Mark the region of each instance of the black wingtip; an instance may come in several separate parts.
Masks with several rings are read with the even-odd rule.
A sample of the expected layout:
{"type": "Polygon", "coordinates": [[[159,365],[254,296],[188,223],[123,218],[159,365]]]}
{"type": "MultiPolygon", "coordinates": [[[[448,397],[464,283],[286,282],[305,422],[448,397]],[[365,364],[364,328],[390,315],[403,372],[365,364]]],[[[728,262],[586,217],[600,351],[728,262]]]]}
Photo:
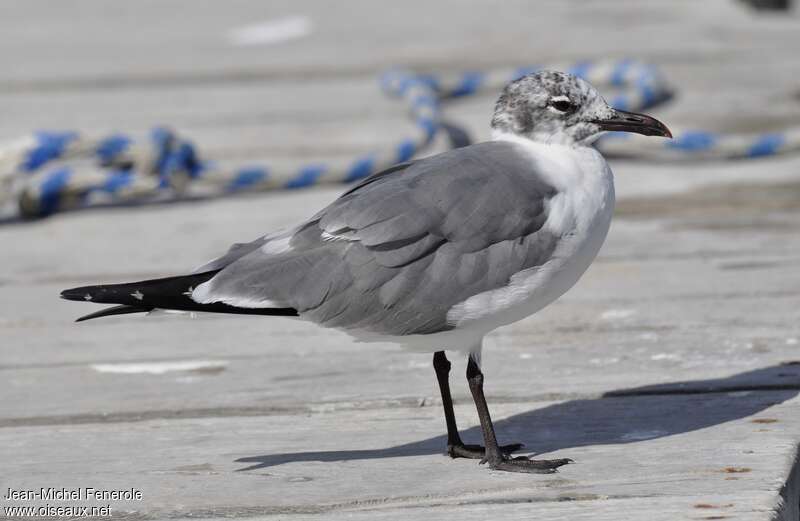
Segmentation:
{"type": "Polygon", "coordinates": [[[126,305],[121,305],[117,306],[113,306],[87,315],[82,316],[75,320],[75,322],[79,322],[109,316],[118,315],[147,312],[152,311],[152,308],[138,307],[126,305]]]}
{"type": "Polygon", "coordinates": [[[60,298],[67,300],[90,300],[85,297],[90,294],[83,288],[72,288],[61,291],[60,298]]]}
{"type": "Polygon", "coordinates": [[[99,304],[113,304],[118,305],[78,318],[78,322],[107,316],[151,311],[156,308],[165,309],[235,314],[253,314],[269,316],[298,316],[298,311],[293,308],[240,308],[219,302],[201,304],[191,299],[191,290],[214,276],[219,270],[208,272],[128,283],[86,286],[63,290],[59,295],[65,300],[89,302],[99,304]]]}

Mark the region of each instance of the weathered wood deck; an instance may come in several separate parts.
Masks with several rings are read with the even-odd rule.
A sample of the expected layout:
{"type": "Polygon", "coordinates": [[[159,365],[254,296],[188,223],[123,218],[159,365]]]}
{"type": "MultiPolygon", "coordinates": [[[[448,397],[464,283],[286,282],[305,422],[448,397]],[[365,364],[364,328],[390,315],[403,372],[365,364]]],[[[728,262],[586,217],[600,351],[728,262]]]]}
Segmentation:
{"type": "MultiPolygon", "coordinates": [[[[335,188],[144,208],[95,210],[0,228],[0,378],[0,490],[78,487],[142,490],[143,500],[111,503],[114,516],[134,519],[243,517],[305,519],[748,519],[798,519],[800,491],[796,463],[800,420],[800,156],[746,162],[665,164],[616,161],[619,213],[600,257],[577,287],[541,314],[492,334],[484,351],[487,390],[501,439],[525,442],[529,451],[577,461],[553,476],[509,475],[444,456],[444,425],[429,356],[355,344],[346,337],[286,319],[126,317],[75,325],[70,321],[90,307],[59,301],[58,290],[79,284],[165,275],[189,269],[238,242],[291,223],[337,195],[335,188]],[[173,362],[190,363],[185,370],[155,374],[173,362]]],[[[673,127],[758,130],[799,121],[800,15],[754,17],[737,2],[605,3],[534,2],[381,4],[372,2],[90,2],[75,4],[38,1],[0,5],[0,139],[15,138],[37,128],[142,131],[166,122],[192,138],[210,155],[269,162],[353,154],[368,146],[390,143],[403,134],[403,108],[383,98],[375,83],[376,72],[393,63],[442,71],[628,54],[660,63],[679,90],[678,100],[658,114],[673,127]],[[236,27],[288,15],[306,15],[315,24],[311,35],[281,44],[249,47],[229,46],[225,34],[236,27]]],[[[470,440],[478,440],[477,421],[463,377],[464,360],[454,360],[453,383],[460,423],[470,440]]],[[[492,99],[484,96],[449,108],[447,113],[484,138],[492,99]]],[[[0,500],[3,506],[33,504],[0,500]]]]}

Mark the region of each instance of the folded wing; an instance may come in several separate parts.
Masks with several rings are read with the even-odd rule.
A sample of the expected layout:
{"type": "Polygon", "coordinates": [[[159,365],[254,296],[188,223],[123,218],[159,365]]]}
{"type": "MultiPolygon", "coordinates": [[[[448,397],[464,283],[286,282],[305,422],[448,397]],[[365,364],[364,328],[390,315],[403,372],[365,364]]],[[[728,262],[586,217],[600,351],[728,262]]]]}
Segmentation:
{"type": "Polygon", "coordinates": [[[220,302],[241,308],[283,307],[296,309],[304,317],[329,327],[357,328],[393,335],[429,333],[450,329],[446,314],[453,306],[476,294],[505,286],[516,272],[542,265],[550,259],[558,239],[546,227],[550,202],[557,190],[537,173],[535,165],[516,144],[488,141],[396,167],[366,179],[301,226],[289,232],[237,247],[202,269],[221,269],[215,276],[195,290],[191,297],[199,303],[220,302]]]}

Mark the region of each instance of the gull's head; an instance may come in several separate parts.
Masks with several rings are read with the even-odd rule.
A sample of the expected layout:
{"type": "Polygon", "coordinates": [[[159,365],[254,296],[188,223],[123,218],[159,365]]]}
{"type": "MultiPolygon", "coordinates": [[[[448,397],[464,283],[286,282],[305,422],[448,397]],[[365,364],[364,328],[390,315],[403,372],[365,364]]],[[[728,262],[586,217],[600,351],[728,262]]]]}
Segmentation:
{"type": "Polygon", "coordinates": [[[666,126],[649,116],[614,109],[610,107],[596,89],[583,79],[567,73],[552,71],[540,71],[523,77],[508,84],[497,101],[491,125],[496,134],[511,134],[545,144],[587,145],[597,138],[602,131],[610,130],[633,132],[646,135],[672,137],[666,126]]]}

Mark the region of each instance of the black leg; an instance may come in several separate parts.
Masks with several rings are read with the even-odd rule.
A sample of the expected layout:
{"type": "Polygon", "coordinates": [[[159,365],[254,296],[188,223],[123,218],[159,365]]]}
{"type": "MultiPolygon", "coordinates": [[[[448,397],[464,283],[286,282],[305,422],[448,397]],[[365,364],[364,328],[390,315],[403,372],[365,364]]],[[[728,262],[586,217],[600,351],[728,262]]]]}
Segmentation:
{"type": "MultiPolygon", "coordinates": [[[[461,439],[458,431],[449,384],[449,374],[451,365],[444,351],[434,352],[433,363],[440,389],[443,405],[447,429],[447,446],[448,454],[453,458],[462,457],[476,459],[483,459],[485,455],[484,447],[477,445],[465,445],[461,439]]],[[[522,448],[520,443],[500,447],[501,452],[508,454],[522,448]]]]}
{"type": "Polygon", "coordinates": [[[452,366],[447,358],[444,351],[434,352],[433,364],[436,374],[442,398],[447,430],[448,453],[452,451],[452,447],[464,445],[458,432],[449,385],[449,373],[452,366]]]}
{"type": "Polygon", "coordinates": [[[493,425],[483,391],[483,374],[475,361],[470,356],[467,369],[467,379],[478,413],[486,449],[482,463],[487,461],[492,469],[515,472],[532,473],[552,473],[557,468],[572,461],[568,459],[540,460],[534,460],[523,456],[511,458],[504,453],[498,445],[493,425]]]}

